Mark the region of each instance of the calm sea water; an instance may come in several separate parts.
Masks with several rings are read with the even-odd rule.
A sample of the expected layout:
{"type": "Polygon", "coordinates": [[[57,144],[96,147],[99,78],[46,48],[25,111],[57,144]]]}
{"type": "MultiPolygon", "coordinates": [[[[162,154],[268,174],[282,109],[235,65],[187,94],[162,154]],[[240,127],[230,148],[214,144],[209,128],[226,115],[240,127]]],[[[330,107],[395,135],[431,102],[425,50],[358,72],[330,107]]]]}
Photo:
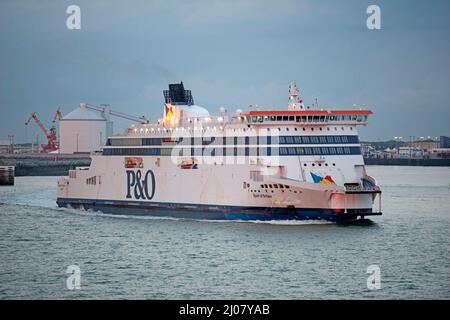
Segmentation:
{"type": "Polygon", "coordinates": [[[18,177],[15,187],[0,187],[0,298],[60,299],[113,298],[162,299],[311,299],[376,299],[431,298],[450,299],[450,168],[404,167],[371,166],[366,169],[378,179],[383,188],[383,216],[372,218],[373,224],[361,226],[341,226],[320,222],[213,222],[156,218],[142,218],[106,215],[59,208],[55,206],[56,177],[18,177]],[[75,264],[81,268],[81,289],[72,291],[66,288],[66,267],[75,264]],[[381,268],[381,290],[367,290],[367,267],[374,264],[381,268]]]}

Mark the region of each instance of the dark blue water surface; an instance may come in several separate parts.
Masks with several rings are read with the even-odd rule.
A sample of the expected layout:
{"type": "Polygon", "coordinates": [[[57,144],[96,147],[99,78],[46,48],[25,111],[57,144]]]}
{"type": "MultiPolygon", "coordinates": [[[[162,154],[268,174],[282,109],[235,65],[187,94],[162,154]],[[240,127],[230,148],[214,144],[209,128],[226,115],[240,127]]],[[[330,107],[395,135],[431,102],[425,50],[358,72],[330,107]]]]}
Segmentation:
{"type": "Polygon", "coordinates": [[[212,299],[226,298],[241,299],[355,299],[450,298],[450,168],[402,167],[369,166],[367,171],[379,180],[383,189],[383,216],[371,218],[373,224],[344,226],[321,222],[248,222],[204,221],[114,216],[68,209],[58,209],[55,204],[56,177],[17,177],[15,187],[0,187],[0,299],[35,299],[62,298],[212,299]],[[81,272],[81,290],[68,290],[66,284],[68,265],[79,265],[81,272]],[[381,290],[367,289],[367,267],[374,264],[381,268],[381,290]]]}

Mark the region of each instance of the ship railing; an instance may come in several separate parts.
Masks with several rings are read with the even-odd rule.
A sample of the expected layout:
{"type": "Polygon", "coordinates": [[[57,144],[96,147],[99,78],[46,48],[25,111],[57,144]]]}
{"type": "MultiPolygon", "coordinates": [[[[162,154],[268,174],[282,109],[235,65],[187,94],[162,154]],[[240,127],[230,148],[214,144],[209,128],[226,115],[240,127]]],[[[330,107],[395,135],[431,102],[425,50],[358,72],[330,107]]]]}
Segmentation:
{"type": "Polygon", "coordinates": [[[262,122],[260,121],[250,121],[249,123],[253,124],[276,125],[280,126],[280,123],[292,125],[321,125],[319,126],[328,125],[367,125],[368,121],[367,120],[363,121],[347,120],[335,121],[318,121],[320,120],[307,121],[287,120],[281,121],[277,120],[273,121],[269,120],[267,120],[262,122]]]}
{"type": "Polygon", "coordinates": [[[376,181],[376,180],[369,176],[364,176],[366,177],[362,178],[360,183],[348,183],[344,184],[346,193],[381,193],[381,191],[376,181]]]}
{"type": "Polygon", "coordinates": [[[166,123],[160,119],[157,123],[151,123],[145,124],[133,125],[125,131],[129,133],[141,133],[147,129],[155,131],[159,129],[160,131],[165,129],[167,130],[179,128],[183,127],[188,128],[201,127],[205,127],[213,125],[218,126],[224,126],[228,124],[237,124],[248,123],[243,116],[241,119],[234,118],[230,119],[223,117],[214,117],[209,117],[194,118],[180,119],[172,125],[166,123]]]}
{"type": "Polygon", "coordinates": [[[347,188],[345,189],[345,193],[349,194],[350,193],[381,193],[381,190],[377,187],[367,188],[369,187],[362,187],[360,188],[347,188]]]}

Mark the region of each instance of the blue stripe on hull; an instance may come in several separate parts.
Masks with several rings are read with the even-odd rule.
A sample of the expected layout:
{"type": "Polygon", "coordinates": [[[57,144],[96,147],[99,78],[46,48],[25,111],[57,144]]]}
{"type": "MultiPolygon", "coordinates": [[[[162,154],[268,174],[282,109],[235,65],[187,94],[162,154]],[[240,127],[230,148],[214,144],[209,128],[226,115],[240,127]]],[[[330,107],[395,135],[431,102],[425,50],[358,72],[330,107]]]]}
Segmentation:
{"type": "Polygon", "coordinates": [[[371,209],[361,209],[356,212],[347,213],[339,212],[334,212],[330,209],[310,208],[281,208],[259,207],[232,206],[212,205],[199,205],[172,203],[140,202],[135,202],[112,200],[99,200],[64,198],[58,198],[57,203],[59,207],[68,207],[89,209],[106,213],[126,215],[153,216],[183,218],[198,219],[221,220],[324,220],[336,222],[344,222],[354,220],[359,216],[378,215],[381,213],[373,213],[371,209]]]}

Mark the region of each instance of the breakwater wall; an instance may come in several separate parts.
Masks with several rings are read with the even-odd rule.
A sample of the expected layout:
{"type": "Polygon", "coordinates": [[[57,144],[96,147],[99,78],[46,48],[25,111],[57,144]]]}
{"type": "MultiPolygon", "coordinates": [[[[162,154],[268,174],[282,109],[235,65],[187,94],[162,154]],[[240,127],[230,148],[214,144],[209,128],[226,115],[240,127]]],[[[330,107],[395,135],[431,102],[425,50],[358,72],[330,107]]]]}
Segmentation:
{"type": "Polygon", "coordinates": [[[409,159],[383,158],[364,158],[365,165],[376,165],[399,166],[450,166],[450,159],[419,159],[413,158],[409,159]]]}
{"type": "Polygon", "coordinates": [[[15,166],[15,176],[67,176],[70,169],[73,169],[78,166],[89,166],[91,161],[89,155],[60,155],[36,154],[17,154],[13,155],[7,154],[2,154],[0,157],[0,166],[15,166]]]}

